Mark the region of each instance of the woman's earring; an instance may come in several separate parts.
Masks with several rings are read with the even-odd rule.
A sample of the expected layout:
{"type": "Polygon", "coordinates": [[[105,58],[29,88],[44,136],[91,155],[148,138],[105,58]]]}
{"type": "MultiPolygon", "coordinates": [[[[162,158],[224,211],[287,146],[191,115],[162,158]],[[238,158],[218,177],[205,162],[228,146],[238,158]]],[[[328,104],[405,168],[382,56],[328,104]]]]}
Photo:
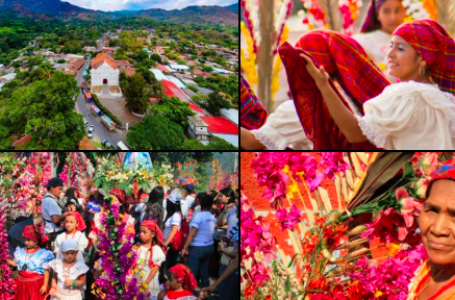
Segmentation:
{"type": "Polygon", "coordinates": [[[419,73],[422,77],[423,76],[425,75],[425,72],[422,72],[422,68],[420,65],[419,69],[419,73]]]}

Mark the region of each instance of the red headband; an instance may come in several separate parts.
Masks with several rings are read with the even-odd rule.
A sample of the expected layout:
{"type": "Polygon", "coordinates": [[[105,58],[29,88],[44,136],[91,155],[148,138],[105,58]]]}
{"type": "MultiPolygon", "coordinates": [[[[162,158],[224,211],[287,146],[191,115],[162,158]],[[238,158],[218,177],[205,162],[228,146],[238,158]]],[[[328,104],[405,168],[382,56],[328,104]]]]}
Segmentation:
{"type": "Polygon", "coordinates": [[[152,231],[155,232],[155,236],[159,246],[165,251],[166,249],[163,232],[161,230],[158,225],[154,221],[150,220],[146,220],[142,222],[140,226],[142,226],[146,227],[152,231]]]}
{"type": "Polygon", "coordinates": [[[82,231],[86,229],[86,225],[84,220],[79,212],[69,211],[64,214],[66,218],[66,216],[71,215],[75,217],[78,223],[77,228],[75,228],[79,231],[82,231]]]}
{"type": "Polygon", "coordinates": [[[181,264],[177,264],[168,271],[172,273],[173,273],[182,284],[184,289],[191,292],[197,287],[197,282],[194,276],[190,270],[187,266],[181,264]]]}
{"type": "Polygon", "coordinates": [[[41,245],[45,243],[49,240],[47,236],[43,233],[36,229],[34,225],[27,225],[24,229],[23,233],[23,237],[27,239],[33,240],[35,242],[39,245],[41,245]]]}

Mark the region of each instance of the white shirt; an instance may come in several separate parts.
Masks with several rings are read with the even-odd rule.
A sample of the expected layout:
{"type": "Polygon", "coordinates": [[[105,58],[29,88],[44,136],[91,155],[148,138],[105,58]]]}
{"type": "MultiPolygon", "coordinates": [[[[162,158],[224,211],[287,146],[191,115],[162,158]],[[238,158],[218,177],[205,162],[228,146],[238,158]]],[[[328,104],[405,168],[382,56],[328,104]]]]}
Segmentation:
{"type": "Polygon", "coordinates": [[[256,130],[250,130],[260,142],[270,150],[283,150],[289,147],[296,150],[310,150],[314,148],[311,141],[307,139],[305,132],[302,126],[293,101],[289,100],[281,104],[274,113],[269,114],[265,123],[262,127],[256,130]]]}
{"type": "Polygon", "coordinates": [[[45,233],[50,233],[54,231],[56,229],[60,229],[63,228],[56,225],[56,224],[52,222],[52,215],[62,215],[62,210],[58,204],[56,198],[52,195],[48,193],[47,193],[44,198],[42,204],[42,211],[43,217],[45,220],[45,230],[44,228],[45,233]]]}
{"type": "Polygon", "coordinates": [[[206,211],[202,211],[193,216],[192,221],[191,219],[190,227],[199,228],[193,240],[189,246],[206,246],[214,244],[213,236],[215,229],[216,224],[216,220],[210,212],[206,211]]]}
{"type": "Polygon", "coordinates": [[[237,208],[238,207],[234,206],[231,211],[227,213],[226,217],[227,219],[228,228],[227,229],[227,237],[230,238],[235,232],[237,226],[237,231],[239,225],[237,215],[237,208]]]}
{"type": "Polygon", "coordinates": [[[440,90],[437,85],[425,84],[411,81],[393,84],[385,88],[380,95],[364,103],[365,116],[358,118],[360,128],[366,137],[377,147],[389,150],[423,150],[427,149],[442,150],[455,150],[455,96],[440,90]]]}
{"type": "Polygon", "coordinates": [[[180,214],[176,212],[173,216],[168,219],[164,224],[164,239],[167,240],[172,230],[173,225],[179,225],[179,231],[181,227],[181,223],[182,219],[180,214]]]}

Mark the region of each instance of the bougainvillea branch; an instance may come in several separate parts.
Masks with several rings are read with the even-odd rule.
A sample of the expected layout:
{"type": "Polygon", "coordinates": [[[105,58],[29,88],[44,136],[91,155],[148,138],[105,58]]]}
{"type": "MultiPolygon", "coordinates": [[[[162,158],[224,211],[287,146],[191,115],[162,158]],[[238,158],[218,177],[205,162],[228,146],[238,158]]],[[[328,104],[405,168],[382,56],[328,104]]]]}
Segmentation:
{"type": "Polygon", "coordinates": [[[5,221],[4,212],[0,200],[0,258],[1,256],[0,265],[0,300],[10,300],[14,299],[14,295],[15,283],[11,276],[12,272],[9,266],[7,265],[6,260],[11,258],[10,257],[7,239],[7,233],[5,221]]]}
{"type": "Polygon", "coordinates": [[[127,278],[128,272],[133,264],[136,256],[135,252],[132,249],[134,236],[134,232],[131,232],[126,229],[127,223],[119,212],[120,203],[116,202],[113,203],[111,197],[106,197],[103,204],[104,208],[101,219],[101,223],[104,228],[99,235],[100,243],[100,260],[102,263],[102,267],[104,274],[94,283],[98,288],[98,294],[101,299],[110,300],[124,299],[125,300],[144,300],[150,296],[139,291],[137,279],[134,277],[129,280],[127,278]]]}

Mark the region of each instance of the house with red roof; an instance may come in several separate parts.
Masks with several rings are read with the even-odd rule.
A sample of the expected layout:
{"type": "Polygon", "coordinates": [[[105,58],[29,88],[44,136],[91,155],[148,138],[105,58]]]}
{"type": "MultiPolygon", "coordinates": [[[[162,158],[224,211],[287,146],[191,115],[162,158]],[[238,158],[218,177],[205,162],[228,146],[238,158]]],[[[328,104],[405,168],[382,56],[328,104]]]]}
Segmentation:
{"type": "Polygon", "coordinates": [[[212,136],[216,136],[225,140],[237,147],[239,147],[239,140],[238,142],[239,134],[239,128],[237,125],[226,119],[221,117],[202,116],[200,117],[208,126],[208,131],[212,136]]]}
{"type": "Polygon", "coordinates": [[[169,80],[163,79],[161,82],[165,90],[165,95],[169,97],[176,97],[180,99],[181,101],[188,102],[190,101],[190,97],[183,92],[176,84],[169,80]]]}

